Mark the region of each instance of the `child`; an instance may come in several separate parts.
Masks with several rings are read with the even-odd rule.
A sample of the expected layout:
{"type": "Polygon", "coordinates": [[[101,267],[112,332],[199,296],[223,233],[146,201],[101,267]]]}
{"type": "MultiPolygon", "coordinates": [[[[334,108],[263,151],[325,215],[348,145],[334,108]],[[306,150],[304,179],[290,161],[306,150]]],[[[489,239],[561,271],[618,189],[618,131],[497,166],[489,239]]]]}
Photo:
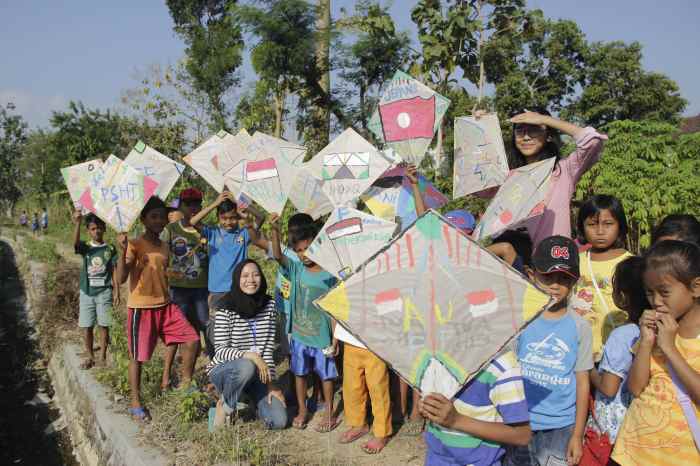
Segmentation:
{"type": "Polygon", "coordinates": [[[118,305],[120,298],[120,289],[113,271],[117,259],[117,255],[115,247],[104,242],[105,223],[93,213],[86,216],[85,223],[90,239],[89,244],[80,240],[80,231],[82,215],[80,210],[76,210],[73,215],[73,220],[75,224],[74,235],[74,252],[84,257],[80,275],[79,310],[79,327],[84,329],[84,340],[86,357],[80,365],[81,369],[90,369],[95,363],[93,344],[93,328],[97,322],[100,335],[100,365],[106,365],[107,348],[109,343],[109,328],[112,323],[112,305],[118,305]]]}
{"type": "Polygon", "coordinates": [[[38,214],[36,211],[33,215],[33,217],[31,227],[32,233],[35,234],[39,229],[39,221],[38,214]]]}
{"type": "Polygon", "coordinates": [[[535,108],[536,111],[523,110],[509,120],[513,125],[513,135],[512,142],[514,163],[510,168],[516,168],[552,157],[557,158],[544,213],[528,220],[525,224],[535,246],[544,238],[553,235],[571,236],[570,201],[579,178],[598,161],[603,145],[602,141],[608,138],[591,128],[581,128],[573,124],[553,118],[548,111],[542,108],[535,108]],[[558,131],[568,134],[576,141],[576,150],[566,158],[560,158],[559,148],[561,144],[558,131]]]}
{"type": "Polygon", "coordinates": [[[312,303],[336,284],[336,279],[304,254],[318,232],[318,228],[302,230],[292,246],[299,258],[300,262],[288,260],[281,250],[278,221],[279,217],[274,213],[270,220],[272,228],[272,247],[273,255],[289,278],[291,284],[290,299],[293,304],[291,308],[292,336],[290,345],[291,357],[290,370],[295,374],[295,386],[299,412],[291,424],[298,429],[304,429],[307,424],[308,410],[306,404],[306,395],[307,391],[306,376],[313,370],[321,379],[327,417],[315,428],[319,432],[329,432],[335,429],[339,423],[333,412],[333,381],[338,375],[334,359],[338,352],[337,340],[331,338],[330,318],[312,303]]]}
{"type": "Polygon", "coordinates": [[[673,214],[665,217],[662,221],[653,231],[651,237],[652,244],[665,240],[671,239],[690,242],[700,246],[700,223],[694,216],[687,214],[673,214]]]}
{"type": "Polygon", "coordinates": [[[28,223],[28,217],[26,211],[22,211],[22,214],[20,215],[19,222],[21,227],[26,227],[28,223]]]}
{"type": "MultiPolygon", "coordinates": [[[[211,342],[206,341],[206,330],[209,319],[208,292],[208,259],[206,245],[206,241],[190,223],[191,218],[202,210],[202,193],[194,188],[188,188],[181,192],[178,199],[179,211],[182,215],[181,220],[168,223],[163,231],[161,238],[169,247],[168,281],[171,301],[178,305],[191,325],[199,332],[204,334],[207,350],[210,356],[213,354],[211,342]]],[[[166,365],[170,367],[178,346],[173,345],[168,347],[165,357],[166,365]]],[[[162,380],[162,390],[170,387],[169,373],[167,379],[162,380]]]]}
{"type": "Polygon", "coordinates": [[[246,259],[249,244],[253,244],[267,251],[268,242],[258,234],[258,229],[264,218],[255,211],[257,225],[249,225],[242,229],[239,224],[243,210],[239,211],[232,192],[224,191],[217,198],[214,203],[206,207],[191,218],[190,222],[193,227],[198,228],[202,236],[207,240],[209,251],[208,286],[209,294],[209,307],[214,310],[217,306],[216,302],[227,294],[231,289],[233,271],[236,265],[246,259]],[[198,227],[197,225],[216,207],[219,226],[214,227],[206,226],[198,227]]]}
{"type": "MultiPolygon", "coordinates": [[[[627,385],[627,379],[633,357],[632,348],[639,338],[638,322],[642,312],[649,307],[644,291],[639,285],[642,281],[643,259],[636,256],[631,256],[619,263],[616,267],[612,282],[613,291],[612,295],[615,305],[626,312],[630,322],[613,330],[605,344],[599,367],[592,369],[590,375],[591,383],[595,390],[595,400],[592,409],[593,415],[589,417],[587,429],[597,436],[607,435],[610,443],[614,444],[616,437],[632,398],[627,385]]],[[[589,451],[584,444],[584,459],[588,458],[589,451]]],[[[607,458],[599,458],[598,464],[607,464],[607,458]]]]}
{"type": "Polygon", "coordinates": [[[611,331],[628,321],[626,313],[615,305],[612,298],[612,278],[616,265],[632,255],[624,249],[627,231],[625,212],[619,200],[610,195],[597,195],[586,200],[579,210],[578,221],[578,230],[580,238],[591,244],[591,248],[579,254],[579,261],[582,267],[581,278],[574,292],[575,297],[572,301],[572,306],[576,312],[587,320],[591,326],[593,335],[593,344],[592,348],[594,362],[598,362],[602,355],[602,349],[611,331]]]}
{"type": "Polygon", "coordinates": [[[582,318],[567,308],[570,293],[579,276],[579,263],[576,245],[571,239],[560,236],[554,236],[542,240],[536,248],[532,259],[533,269],[528,270],[530,278],[554,299],[554,303],[524,329],[517,342],[517,353],[523,374],[533,436],[527,447],[509,447],[505,464],[513,465],[532,464],[536,466],[567,464],[577,464],[581,457],[583,436],[588,413],[589,381],[589,371],[593,367],[591,351],[591,326],[582,318]]]}
{"type": "Polygon", "coordinates": [[[45,206],[42,210],[41,221],[41,227],[44,234],[46,234],[48,229],[48,215],[46,207],[45,206]]]}
{"type": "MultiPolygon", "coordinates": [[[[168,262],[168,244],[160,240],[160,236],[167,222],[166,206],[162,200],[154,196],[148,200],[139,217],[146,231],[135,240],[129,241],[126,233],[119,233],[118,242],[121,252],[116,269],[117,283],[124,284],[128,277],[130,290],[128,298],[127,335],[130,357],[128,373],[131,393],[131,405],[129,412],[135,420],[146,421],[150,420],[150,413],[141,405],[140,394],[141,363],[149,360],[153,352],[158,336],[167,345],[182,344],[184,348],[183,355],[183,385],[188,385],[191,380],[197,353],[199,349],[199,336],[195,330],[187,321],[177,304],[170,302],[168,290],[166,271],[168,262]]],[[[170,372],[170,367],[164,367],[164,380],[170,372]]]]}
{"type": "Polygon", "coordinates": [[[512,351],[506,351],[495,359],[462,389],[456,396],[454,402],[437,393],[429,393],[420,403],[420,412],[429,422],[424,438],[427,446],[425,466],[472,465],[500,465],[505,452],[503,444],[514,445],[526,448],[532,435],[529,423],[528,405],[525,396],[520,367],[512,351]]]}
{"type": "Polygon", "coordinates": [[[699,436],[697,420],[700,415],[700,306],[700,249],[692,243],[670,240],[657,243],[644,257],[643,281],[647,296],[653,309],[644,311],[640,320],[640,338],[628,380],[629,390],[635,397],[628,410],[613,451],[612,459],[621,465],[700,465],[699,436]]]}

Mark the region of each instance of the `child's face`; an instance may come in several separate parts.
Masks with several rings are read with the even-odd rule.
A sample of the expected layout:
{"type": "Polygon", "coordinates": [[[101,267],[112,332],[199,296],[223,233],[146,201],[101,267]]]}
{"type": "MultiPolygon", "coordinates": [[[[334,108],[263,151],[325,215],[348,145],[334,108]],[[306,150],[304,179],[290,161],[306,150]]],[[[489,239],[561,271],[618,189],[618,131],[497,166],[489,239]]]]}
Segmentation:
{"type": "Polygon", "coordinates": [[[612,247],[619,236],[620,228],[619,222],[614,218],[612,214],[608,209],[603,209],[598,214],[588,217],[584,222],[584,233],[587,241],[591,244],[594,249],[601,250],[606,250],[612,247]]]}
{"type": "Polygon", "coordinates": [[[296,253],[302,263],[307,267],[313,267],[316,263],[311,260],[306,256],[306,252],[313,240],[311,239],[306,239],[298,241],[293,245],[293,249],[296,253]]]}
{"type": "Polygon", "coordinates": [[[514,129],[515,143],[517,149],[527,158],[531,158],[537,156],[544,147],[546,142],[547,134],[546,125],[517,124],[514,129]]]}
{"type": "Polygon", "coordinates": [[[171,211],[167,213],[168,223],[173,223],[177,222],[184,217],[181,211],[171,211]]]}
{"type": "Polygon", "coordinates": [[[653,270],[647,270],[643,276],[644,285],[648,301],[656,312],[665,313],[669,314],[676,319],[679,319],[693,307],[696,299],[700,298],[700,278],[696,278],[689,287],[669,274],[659,273],[653,270]]]}
{"type": "Polygon", "coordinates": [[[241,272],[239,285],[244,294],[253,295],[260,289],[261,283],[261,273],[259,268],[253,263],[248,263],[243,268],[241,272]]]}
{"type": "Polygon", "coordinates": [[[185,219],[190,220],[194,216],[200,212],[202,207],[202,202],[198,200],[190,200],[188,201],[182,201],[180,204],[180,210],[185,219]]]}
{"type": "Polygon", "coordinates": [[[105,231],[104,226],[93,222],[87,225],[86,228],[91,239],[96,242],[101,243],[103,240],[103,236],[105,231]]]}
{"type": "Polygon", "coordinates": [[[528,272],[530,279],[540,286],[548,295],[556,299],[556,304],[566,303],[568,297],[570,292],[577,280],[573,277],[563,272],[542,273],[535,270],[528,270],[528,272]]]}
{"type": "Polygon", "coordinates": [[[221,213],[218,217],[220,226],[225,230],[229,231],[234,230],[238,227],[238,223],[240,218],[236,210],[232,210],[224,213],[221,213]]]}
{"type": "Polygon", "coordinates": [[[164,208],[156,208],[149,211],[141,218],[142,222],[146,230],[157,236],[161,233],[167,224],[168,223],[166,209],[164,208]]]}

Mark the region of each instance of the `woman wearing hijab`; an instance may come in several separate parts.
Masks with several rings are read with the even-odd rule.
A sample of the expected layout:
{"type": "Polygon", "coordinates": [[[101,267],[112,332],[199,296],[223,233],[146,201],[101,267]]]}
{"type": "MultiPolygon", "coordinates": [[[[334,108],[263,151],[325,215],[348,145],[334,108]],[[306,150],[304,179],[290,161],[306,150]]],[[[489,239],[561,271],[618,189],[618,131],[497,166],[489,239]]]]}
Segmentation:
{"type": "Polygon", "coordinates": [[[213,427],[223,426],[234,411],[241,394],[245,392],[257,406],[257,414],[269,429],[281,429],[287,426],[287,415],[283,392],[273,384],[276,378],[273,354],[276,326],[275,303],[267,294],[267,283],[259,266],[255,261],[248,259],[235,266],[231,290],[219,303],[219,308],[216,314],[213,340],[215,354],[207,369],[211,381],[215,386],[220,396],[213,421],[213,427]]]}

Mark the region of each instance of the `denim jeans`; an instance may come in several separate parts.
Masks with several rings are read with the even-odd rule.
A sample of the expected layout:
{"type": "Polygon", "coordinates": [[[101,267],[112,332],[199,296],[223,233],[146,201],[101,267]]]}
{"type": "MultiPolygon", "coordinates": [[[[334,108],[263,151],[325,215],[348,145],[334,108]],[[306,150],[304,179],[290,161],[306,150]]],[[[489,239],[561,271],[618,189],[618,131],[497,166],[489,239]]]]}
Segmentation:
{"type": "Polygon", "coordinates": [[[531,440],[528,446],[524,447],[507,447],[505,457],[503,463],[504,466],[538,466],[566,464],[566,456],[568,443],[574,429],[574,425],[550,430],[533,431],[531,440]]]}
{"type": "Polygon", "coordinates": [[[257,369],[254,363],[247,359],[241,358],[231,361],[227,361],[214,367],[210,374],[210,379],[224,400],[224,407],[227,413],[233,412],[242,393],[246,392],[257,405],[257,415],[269,429],[282,429],[286,427],[288,418],[285,406],[276,397],[270,397],[272,402],[268,403],[268,388],[260,381],[257,369]]]}

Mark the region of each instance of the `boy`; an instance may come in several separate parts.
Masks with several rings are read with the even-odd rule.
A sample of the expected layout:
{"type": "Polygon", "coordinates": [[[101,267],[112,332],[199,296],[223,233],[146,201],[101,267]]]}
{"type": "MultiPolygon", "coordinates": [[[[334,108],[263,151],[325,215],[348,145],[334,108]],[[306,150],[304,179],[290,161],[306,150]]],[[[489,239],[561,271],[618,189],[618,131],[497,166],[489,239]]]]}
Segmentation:
{"type": "Polygon", "coordinates": [[[327,416],[316,427],[317,432],[329,432],[335,429],[339,423],[333,412],[333,381],[338,375],[334,359],[338,352],[337,340],[331,338],[331,326],[329,317],[314,305],[313,301],[328,291],[336,282],[335,278],[306,256],[306,250],[318,232],[318,227],[301,229],[292,246],[300,261],[291,261],[282,253],[277,214],[273,214],[270,220],[272,228],[272,247],[273,255],[283,269],[283,273],[289,276],[290,286],[292,337],[290,345],[291,355],[290,369],[295,376],[295,386],[299,412],[291,424],[298,429],[304,429],[307,424],[308,410],[306,404],[306,396],[307,390],[306,377],[312,370],[321,378],[327,416]]]}
{"type": "Polygon", "coordinates": [[[36,235],[36,234],[39,229],[39,220],[38,213],[34,212],[32,221],[31,226],[32,233],[36,235]]]}
{"type": "MultiPolygon", "coordinates": [[[[207,286],[208,282],[208,260],[206,242],[195,228],[190,223],[191,218],[202,210],[202,192],[192,187],[181,191],[178,200],[179,211],[182,217],[177,221],[168,223],[161,235],[161,240],[168,244],[169,250],[168,278],[170,297],[171,301],[179,306],[186,318],[195,330],[204,334],[208,353],[212,351],[211,343],[206,340],[206,329],[209,319],[208,296],[207,286]]],[[[165,367],[171,367],[177,350],[177,345],[168,346],[165,357],[165,367]]],[[[162,389],[166,391],[170,386],[169,372],[163,374],[162,389]]]]}
{"type": "Polygon", "coordinates": [[[193,227],[198,228],[202,236],[207,240],[209,251],[208,284],[210,309],[216,309],[218,301],[231,290],[232,274],[235,266],[247,258],[247,250],[251,243],[267,252],[268,242],[257,232],[264,220],[264,216],[250,208],[246,209],[255,215],[255,224],[241,228],[239,223],[242,218],[243,209],[239,209],[231,192],[224,191],[217,198],[214,203],[204,208],[189,221],[193,227]],[[206,226],[197,227],[199,223],[216,207],[219,226],[206,226]]]}
{"type": "Polygon", "coordinates": [[[454,402],[437,393],[431,393],[419,402],[420,413],[428,420],[427,431],[424,436],[427,447],[425,465],[434,466],[463,465],[467,464],[477,466],[500,465],[505,452],[503,444],[512,445],[527,446],[531,436],[528,408],[523,385],[523,380],[516,356],[510,351],[506,351],[495,359],[462,389],[456,396],[454,402]]]}
{"type": "Polygon", "coordinates": [[[48,215],[46,207],[45,206],[42,210],[41,219],[41,225],[43,233],[46,234],[48,229],[48,215]]]}
{"type": "Polygon", "coordinates": [[[510,448],[504,464],[511,465],[577,465],[581,457],[584,431],[588,415],[589,381],[589,372],[592,367],[592,333],[590,325],[576,313],[568,309],[569,296],[580,275],[577,247],[571,239],[560,236],[551,236],[539,242],[532,259],[534,270],[527,268],[530,279],[555,299],[555,303],[524,329],[517,342],[517,355],[522,368],[533,433],[533,437],[528,446],[510,448]]]}
{"type": "Polygon", "coordinates": [[[106,365],[107,347],[109,343],[109,328],[112,323],[112,305],[118,305],[120,298],[120,289],[113,272],[117,257],[115,246],[104,243],[105,223],[94,214],[88,214],[85,218],[85,226],[91,241],[87,243],[80,240],[80,234],[82,215],[80,210],[76,210],[73,215],[73,220],[75,224],[74,235],[74,252],[84,257],[80,273],[79,312],[79,327],[84,329],[84,341],[86,357],[80,365],[80,369],[90,369],[95,363],[93,344],[93,328],[97,322],[100,335],[100,365],[106,365]]]}
{"type": "Polygon", "coordinates": [[[154,350],[158,336],[166,345],[183,344],[183,384],[189,384],[192,378],[195,360],[199,347],[199,335],[187,321],[177,304],[170,302],[166,272],[168,261],[168,244],[160,240],[160,236],[167,222],[166,206],[162,200],[154,196],[148,200],[140,215],[145,232],[135,240],[129,241],[126,233],[118,233],[118,244],[121,251],[116,270],[117,282],[123,285],[129,277],[127,333],[130,356],[128,373],[131,392],[131,405],[129,412],[135,420],[146,421],[151,420],[148,411],[142,406],[140,398],[140,380],[142,363],[149,360],[154,350]]]}

